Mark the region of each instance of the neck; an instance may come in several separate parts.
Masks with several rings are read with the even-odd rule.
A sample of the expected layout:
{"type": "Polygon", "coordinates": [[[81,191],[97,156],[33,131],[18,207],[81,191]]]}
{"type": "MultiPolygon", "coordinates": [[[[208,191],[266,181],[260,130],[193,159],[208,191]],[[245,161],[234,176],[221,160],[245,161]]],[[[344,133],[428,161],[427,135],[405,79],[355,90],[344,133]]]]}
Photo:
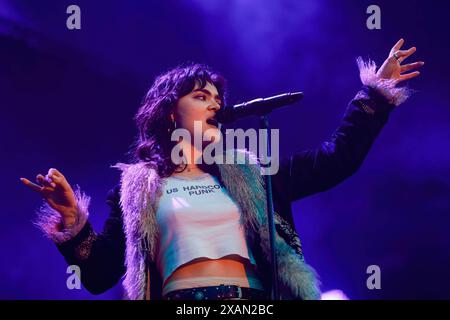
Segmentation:
{"type": "Polygon", "coordinates": [[[199,161],[202,157],[203,150],[197,148],[193,145],[190,143],[186,143],[182,141],[181,143],[180,141],[181,148],[185,157],[186,161],[187,159],[187,164],[183,164],[178,167],[183,168],[186,166],[186,170],[189,172],[202,172],[204,171],[199,168],[199,164],[196,163],[196,161],[201,162],[199,161]]]}

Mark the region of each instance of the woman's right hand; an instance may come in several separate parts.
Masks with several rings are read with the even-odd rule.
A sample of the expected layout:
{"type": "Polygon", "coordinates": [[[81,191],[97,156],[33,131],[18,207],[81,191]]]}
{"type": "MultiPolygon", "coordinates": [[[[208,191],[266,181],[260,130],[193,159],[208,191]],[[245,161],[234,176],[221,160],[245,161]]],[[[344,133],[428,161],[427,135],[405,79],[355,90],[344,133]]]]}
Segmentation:
{"type": "Polygon", "coordinates": [[[62,218],[65,228],[72,226],[76,221],[78,209],[77,202],[74,192],[64,176],[56,168],[50,168],[47,175],[45,177],[41,174],[37,174],[36,181],[38,184],[33,183],[29,180],[25,178],[20,178],[21,181],[27,186],[41,195],[53,209],[59,212],[62,218]]]}

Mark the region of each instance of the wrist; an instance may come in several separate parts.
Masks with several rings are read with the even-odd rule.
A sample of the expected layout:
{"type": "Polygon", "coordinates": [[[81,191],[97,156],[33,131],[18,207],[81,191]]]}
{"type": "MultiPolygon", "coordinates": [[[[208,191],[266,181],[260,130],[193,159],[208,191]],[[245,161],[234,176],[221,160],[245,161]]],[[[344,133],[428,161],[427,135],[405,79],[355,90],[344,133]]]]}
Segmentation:
{"type": "Polygon", "coordinates": [[[74,216],[72,217],[66,217],[62,218],[62,222],[65,229],[71,228],[76,222],[76,217],[74,216]]]}
{"type": "Polygon", "coordinates": [[[86,223],[89,215],[88,208],[90,200],[90,197],[80,191],[79,186],[75,191],[77,207],[75,208],[68,208],[65,210],[57,210],[53,208],[45,201],[38,211],[37,219],[33,223],[42,230],[47,237],[60,244],[76,236],[86,223]]]}
{"type": "Polygon", "coordinates": [[[377,92],[378,96],[383,96],[386,101],[393,106],[397,106],[404,102],[408,98],[412,91],[405,87],[396,87],[397,82],[394,79],[384,78],[387,75],[382,75],[382,72],[376,72],[376,64],[369,59],[366,63],[360,56],[357,60],[358,67],[360,72],[360,79],[364,86],[369,87],[375,92],[377,92]]]}
{"type": "Polygon", "coordinates": [[[78,215],[79,215],[78,210],[78,208],[70,208],[72,209],[65,210],[61,212],[60,212],[62,220],[63,225],[66,229],[71,227],[76,223],[78,215]]]}

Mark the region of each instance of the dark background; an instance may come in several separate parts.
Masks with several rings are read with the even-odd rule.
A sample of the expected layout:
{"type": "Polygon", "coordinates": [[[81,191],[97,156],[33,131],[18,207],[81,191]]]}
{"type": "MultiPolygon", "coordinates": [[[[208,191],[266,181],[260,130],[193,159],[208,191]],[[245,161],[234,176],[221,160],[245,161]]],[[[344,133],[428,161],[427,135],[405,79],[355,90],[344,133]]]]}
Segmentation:
{"type": "MultiPolygon", "coordinates": [[[[229,81],[231,103],[292,91],[304,91],[305,99],[297,105],[273,112],[270,118],[272,127],[280,129],[281,155],[315,147],[329,137],[338,124],[346,105],[361,86],[355,57],[373,58],[380,66],[395,42],[403,36],[406,48],[416,45],[417,51],[408,61],[425,60],[421,75],[407,84],[417,92],[394,112],[358,173],[332,190],[293,204],[297,228],[302,238],[307,261],[316,268],[322,279],[324,291],[340,289],[351,299],[450,299],[450,150],[449,65],[450,47],[447,34],[450,8],[445,1],[348,1],[305,0],[263,1],[250,0],[82,1],[22,1],[0,0],[0,115],[2,220],[0,238],[0,299],[121,299],[121,285],[99,296],[93,296],[85,290],[67,290],[66,264],[50,240],[44,238],[31,222],[42,200],[19,181],[20,176],[31,179],[53,167],[62,171],[72,185],[78,184],[91,197],[91,220],[98,231],[109,213],[105,201],[106,193],[119,180],[119,172],[108,166],[123,160],[136,133],[132,118],[155,76],[185,61],[207,63],[221,72],[229,81]],[[375,3],[381,7],[381,30],[366,29],[366,7],[375,3]],[[81,30],[68,30],[66,9],[71,3],[81,7],[81,30]],[[368,290],[366,268],[374,264],[381,267],[381,290],[368,290]]],[[[257,125],[255,118],[236,123],[243,128],[257,125]]]]}

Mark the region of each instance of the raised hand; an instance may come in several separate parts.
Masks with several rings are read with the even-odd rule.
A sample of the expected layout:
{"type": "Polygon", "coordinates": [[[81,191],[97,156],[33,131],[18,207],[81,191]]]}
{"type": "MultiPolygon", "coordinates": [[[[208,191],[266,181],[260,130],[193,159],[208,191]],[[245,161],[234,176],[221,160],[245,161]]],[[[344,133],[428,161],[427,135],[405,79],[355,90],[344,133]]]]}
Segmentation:
{"type": "Polygon", "coordinates": [[[385,60],[383,64],[379,69],[377,73],[379,77],[384,79],[393,80],[397,83],[419,76],[421,72],[417,71],[406,73],[405,72],[413,70],[423,66],[425,62],[421,61],[403,65],[400,64],[410,56],[416,51],[416,47],[412,47],[407,50],[401,50],[401,48],[404,43],[404,39],[400,39],[392,48],[387,59],[385,60]]]}
{"type": "Polygon", "coordinates": [[[65,227],[69,227],[76,221],[77,213],[77,201],[73,190],[62,173],[60,173],[56,168],[51,168],[45,177],[41,174],[36,175],[36,184],[25,178],[19,178],[23,183],[31,189],[40,194],[47,202],[51,207],[60,213],[65,227]]]}

